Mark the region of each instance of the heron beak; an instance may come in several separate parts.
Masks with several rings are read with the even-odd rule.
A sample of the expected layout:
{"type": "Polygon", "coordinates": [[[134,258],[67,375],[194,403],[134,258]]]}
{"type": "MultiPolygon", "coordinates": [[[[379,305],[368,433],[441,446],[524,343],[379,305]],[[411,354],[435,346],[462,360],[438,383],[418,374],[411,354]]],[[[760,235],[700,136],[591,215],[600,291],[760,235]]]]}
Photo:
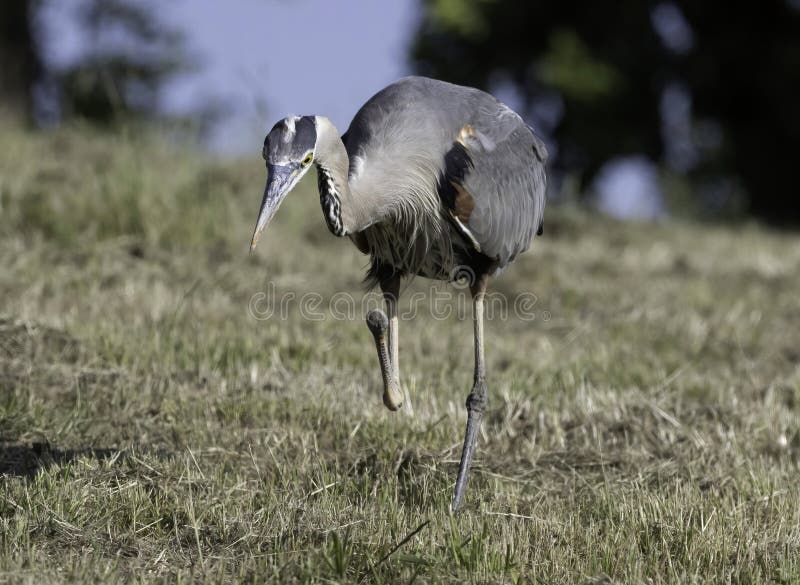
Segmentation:
{"type": "Polygon", "coordinates": [[[296,173],[290,166],[268,165],[268,178],[261,205],[258,218],[250,245],[250,253],[254,251],[261,234],[277,211],[281,203],[291,189],[296,173]]]}

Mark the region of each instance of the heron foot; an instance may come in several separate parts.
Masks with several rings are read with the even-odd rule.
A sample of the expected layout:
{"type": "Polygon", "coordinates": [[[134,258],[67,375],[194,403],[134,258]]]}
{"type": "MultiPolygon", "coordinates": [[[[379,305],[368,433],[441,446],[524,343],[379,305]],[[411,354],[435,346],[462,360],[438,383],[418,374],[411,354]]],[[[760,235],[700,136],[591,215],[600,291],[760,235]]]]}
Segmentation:
{"type": "Polygon", "coordinates": [[[367,316],[366,320],[367,326],[374,337],[384,386],[383,403],[390,411],[396,411],[402,407],[404,397],[393,369],[389,356],[387,342],[388,319],[385,313],[378,309],[373,309],[367,316]]]}
{"type": "Polygon", "coordinates": [[[455,513],[461,505],[466,489],[471,463],[473,458],[482,419],[487,407],[487,386],[484,378],[476,380],[466,402],[468,417],[458,474],[451,509],[455,513]]]}

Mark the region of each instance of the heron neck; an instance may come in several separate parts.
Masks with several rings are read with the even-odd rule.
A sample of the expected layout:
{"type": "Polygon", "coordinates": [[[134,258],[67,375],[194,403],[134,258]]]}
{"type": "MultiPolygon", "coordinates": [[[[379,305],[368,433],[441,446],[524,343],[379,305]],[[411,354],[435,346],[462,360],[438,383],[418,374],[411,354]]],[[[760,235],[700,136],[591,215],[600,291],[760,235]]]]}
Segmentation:
{"type": "Polygon", "coordinates": [[[362,205],[358,204],[360,198],[354,197],[348,180],[349,158],[337,128],[326,118],[317,115],[316,119],[317,139],[315,157],[317,164],[320,203],[329,229],[334,235],[343,236],[358,232],[369,221],[364,221],[362,205]]]}

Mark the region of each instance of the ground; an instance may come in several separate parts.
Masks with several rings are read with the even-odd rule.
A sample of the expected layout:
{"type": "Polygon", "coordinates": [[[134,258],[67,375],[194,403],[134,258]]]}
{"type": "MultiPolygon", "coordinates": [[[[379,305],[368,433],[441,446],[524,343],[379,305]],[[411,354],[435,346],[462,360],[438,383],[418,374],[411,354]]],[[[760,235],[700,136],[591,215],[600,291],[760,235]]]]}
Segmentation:
{"type": "Polygon", "coordinates": [[[327,233],[311,177],[288,198],[253,256],[246,254],[264,183],[264,164],[256,158],[222,163],[131,131],[109,136],[78,128],[37,136],[4,125],[0,148],[0,582],[133,581],[285,582],[800,583],[800,237],[748,224],[624,224],[569,208],[549,208],[543,237],[491,285],[496,304],[485,329],[490,406],[462,513],[449,514],[472,374],[472,335],[465,290],[416,280],[403,295],[407,315],[401,325],[401,367],[410,407],[392,414],[383,407],[375,350],[363,320],[366,305],[360,283],[366,261],[351,244],[327,233]]]}

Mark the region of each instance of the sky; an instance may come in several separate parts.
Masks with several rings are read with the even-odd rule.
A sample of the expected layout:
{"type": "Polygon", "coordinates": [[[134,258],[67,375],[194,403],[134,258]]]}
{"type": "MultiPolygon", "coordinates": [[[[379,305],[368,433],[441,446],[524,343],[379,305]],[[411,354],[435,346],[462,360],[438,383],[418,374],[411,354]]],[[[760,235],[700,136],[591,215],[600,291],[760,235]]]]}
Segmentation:
{"type": "MultiPolygon", "coordinates": [[[[214,151],[230,154],[240,154],[259,149],[262,138],[275,121],[289,114],[326,114],[343,133],[359,106],[384,86],[409,73],[406,56],[418,13],[417,0],[228,0],[171,0],[150,5],[157,6],[162,20],[185,32],[188,52],[198,60],[198,70],[169,82],[162,96],[165,111],[180,113],[196,109],[209,99],[218,100],[230,114],[213,134],[210,145],[214,151]]],[[[44,19],[49,32],[45,55],[54,63],[64,65],[77,58],[85,48],[75,16],[80,0],[48,3],[44,19]]]]}

